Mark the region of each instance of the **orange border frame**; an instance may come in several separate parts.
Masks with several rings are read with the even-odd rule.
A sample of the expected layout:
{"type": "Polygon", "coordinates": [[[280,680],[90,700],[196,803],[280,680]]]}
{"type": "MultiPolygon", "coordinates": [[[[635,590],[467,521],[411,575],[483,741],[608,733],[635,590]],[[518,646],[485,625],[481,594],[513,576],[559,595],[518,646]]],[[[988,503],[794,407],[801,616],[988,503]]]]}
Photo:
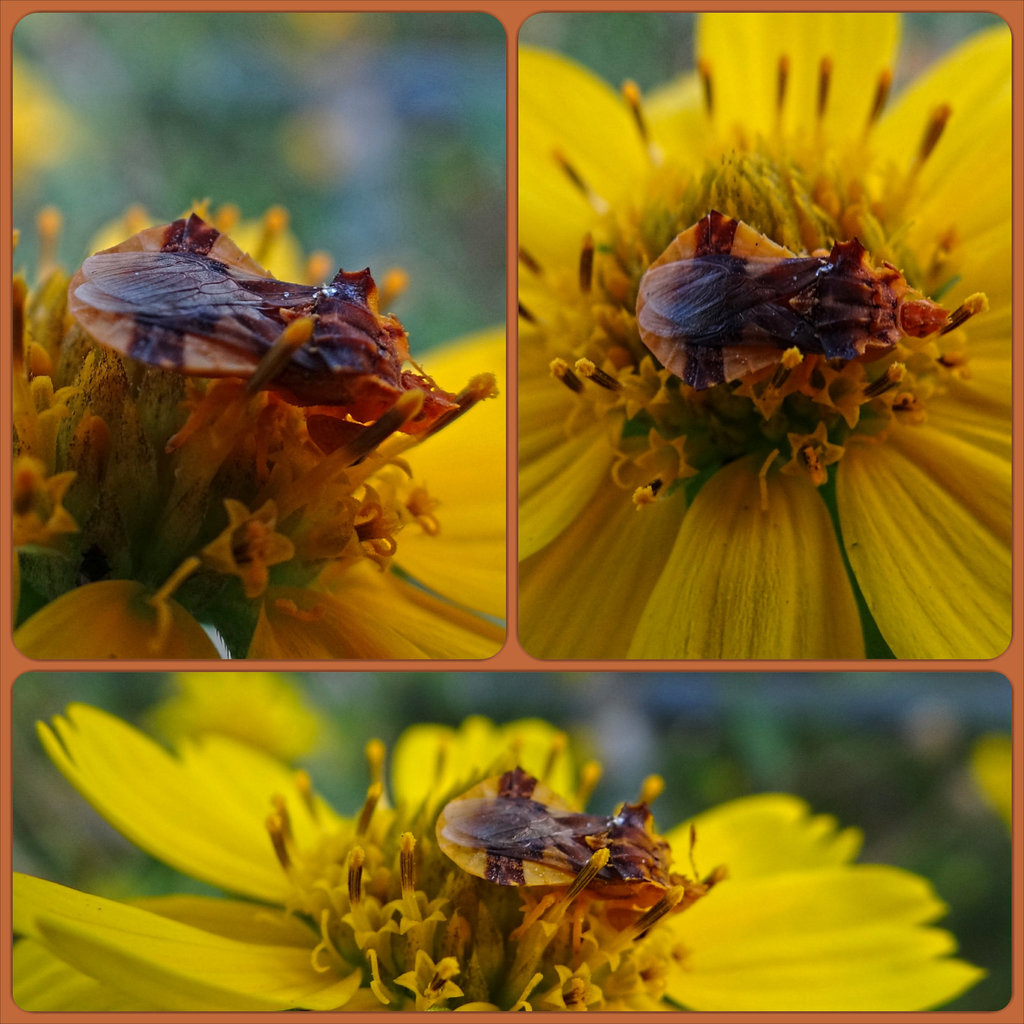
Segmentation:
{"type": "MultiPolygon", "coordinates": [[[[948,671],[999,672],[1010,680],[1013,694],[1013,791],[1020,807],[1024,733],[1024,639],[1024,573],[1018,571],[1024,562],[1024,473],[1014,474],[1013,565],[1015,569],[1011,644],[1003,654],[989,661],[838,661],[700,660],[603,661],[537,660],[522,650],[517,638],[517,485],[515,447],[510,442],[507,455],[508,533],[508,639],[502,650],[487,661],[245,662],[246,670],[336,671],[347,669],[405,671],[453,671],[475,669],[518,671],[780,671],[948,671]]],[[[360,3],[307,0],[300,6],[303,12],[487,12],[500,21],[506,30],[507,87],[506,110],[507,310],[517,308],[517,220],[517,42],[520,25],[533,14],[544,12],[698,12],[703,9],[812,11],[851,9],[844,0],[712,0],[706,2],[651,0],[635,7],[618,0],[477,0],[471,3],[422,0],[370,0],[360,3]]],[[[0,210],[0,238],[11,238],[12,32],[20,18],[37,11],[172,12],[271,12],[287,9],[279,0],[110,0],[94,3],[69,0],[5,0],[0,11],[3,73],[0,77],[0,178],[3,200],[0,210]]],[[[814,1014],[660,1013],[651,1020],[699,1022],[788,1022],[799,1016],[812,1021],[844,1022],[1018,1022],[1024,1019],[1024,941],[1024,822],[1020,813],[1013,818],[1013,879],[1012,948],[1015,953],[1012,1000],[1002,1010],[991,1012],[855,1013],[814,1014]]],[[[1017,0],[990,0],[980,3],[951,0],[858,0],[858,11],[989,12],[1006,20],[1013,37],[1014,162],[1013,195],[1014,224],[1019,224],[1024,188],[1024,142],[1020,114],[1024,108],[1023,5],[1017,0]]],[[[43,1024],[50,1021],[97,1022],[117,1016],[97,1013],[65,1014],[28,1013],[15,1006],[10,993],[11,904],[10,893],[12,799],[9,769],[0,788],[0,904],[0,1015],[5,1021],[43,1024]]],[[[111,662],[35,662],[15,649],[9,626],[0,637],[0,767],[7,769],[12,746],[10,716],[13,681],[25,671],[112,670],[111,662]]],[[[1024,299],[1024,231],[1013,236],[1014,286],[1013,345],[1014,451],[1020,453],[1024,423],[1024,341],[1020,313],[1024,299]]],[[[11,445],[0,445],[0,536],[10,537],[11,445]]],[[[186,667],[190,670],[229,670],[225,661],[153,662],[118,662],[117,670],[143,672],[186,667]]],[[[10,359],[0,359],[0,421],[11,425],[10,359]]],[[[5,566],[0,579],[0,622],[12,623],[11,576],[5,566]]],[[[204,1019],[203,1014],[161,1013],[130,1016],[133,1021],[192,1022],[204,1019]]],[[[517,378],[514,320],[507,327],[510,398],[517,378]]],[[[0,279],[10,281],[14,265],[9,247],[0,247],[0,279]]],[[[247,1024],[260,1014],[218,1013],[217,1022],[247,1024]]],[[[508,438],[516,438],[517,410],[515,399],[508,406],[508,438]]],[[[317,1020],[351,1021],[358,1015],[341,1012],[315,1015],[317,1020]]],[[[5,351],[10,352],[10,322],[5,314],[0,324],[5,351]]],[[[500,1020],[500,1015],[469,1013],[460,1017],[468,1022],[500,1020]]],[[[274,1020],[311,1021],[309,1013],[274,1014],[274,1020]]],[[[594,1013],[591,1021],[622,1022],[624,1014],[594,1013]]],[[[535,1020],[563,1020],[560,1014],[538,1013],[535,1020]]],[[[405,1019],[428,1019],[428,1015],[414,1012],[405,1019]]]]}

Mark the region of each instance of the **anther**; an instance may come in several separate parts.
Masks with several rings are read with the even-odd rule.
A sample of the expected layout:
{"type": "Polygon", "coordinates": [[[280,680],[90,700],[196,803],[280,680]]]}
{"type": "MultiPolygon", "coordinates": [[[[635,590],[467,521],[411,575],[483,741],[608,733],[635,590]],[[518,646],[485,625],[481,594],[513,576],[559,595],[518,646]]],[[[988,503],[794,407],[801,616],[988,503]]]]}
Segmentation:
{"type": "Polygon", "coordinates": [[[62,217],[60,211],[54,206],[47,206],[39,211],[36,220],[36,224],[39,242],[38,277],[43,278],[56,264],[57,241],[62,227],[62,217]]]}
{"type": "Polygon", "coordinates": [[[631,111],[641,139],[648,148],[650,147],[649,132],[643,115],[641,93],[637,83],[631,80],[623,82],[622,91],[625,100],[631,111]]]}
{"type": "Polygon", "coordinates": [[[371,783],[382,787],[383,771],[383,766],[386,754],[386,748],[383,742],[378,739],[372,739],[366,743],[365,755],[369,771],[371,783]]]}
{"type": "Polygon", "coordinates": [[[550,779],[552,773],[556,762],[560,756],[564,753],[567,745],[567,736],[563,733],[556,733],[552,740],[541,776],[542,779],[550,779]]]}
{"type": "Polygon", "coordinates": [[[920,144],[914,168],[916,172],[933,151],[943,133],[952,112],[951,105],[943,104],[934,110],[926,127],[924,135],[920,144]]]}
{"type": "Polygon", "coordinates": [[[267,210],[262,220],[262,230],[261,235],[253,252],[253,258],[260,263],[265,263],[271,244],[287,228],[289,221],[289,214],[283,207],[274,206],[267,210]]]}
{"type": "Polygon", "coordinates": [[[382,786],[380,782],[372,783],[368,788],[366,799],[357,822],[356,830],[356,834],[361,835],[365,834],[375,809],[382,795],[382,786]]]}
{"type": "Polygon", "coordinates": [[[355,465],[376,449],[385,440],[417,415],[421,411],[424,400],[423,393],[419,391],[405,391],[392,406],[373,423],[363,430],[345,446],[348,465],[355,465]]]}
{"type": "Polygon", "coordinates": [[[517,305],[518,316],[529,323],[536,323],[536,319],[527,307],[520,301],[517,305]]]}
{"type": "Polygon", "coordinates": [[[788,56],[784,54],[779,57],[777,72],[776,109],[777,119],[781,118],[788,83],[790,64],[788,56]]]}
{"type": "Polygon", "coordinates": [[[769,387],[777,390],[782,387],[794,369],[802,363],[804,357],[798,348],[794,346],[785,350],[768,383],[769,387]]]}
{"type": "Polygon", "coordinates": [[[348,896],[350,905],[356,906],[361,900],[361,883],[363,867],[365,860],[365,853],[362,847],[356,846],[351,849],[348,870],[348,896]]]}
{"type": "Polygon", "coordinates": [[[822,119],[826,110],[833,68],[833,61],[829,56],[823,56],[819,65],[817,104],[817,116],[818,120],[822,119]]]}
{"type": "Polygon", "coordinates": [[[246,385],[246,393],[250,395],[254,394],[276,379],[289,363],[294,353],[311,339],[315,325],[315,318],[311,316],[302,316],[287,325],[263,356],[246,385]]]}
{"type": "Polygon", "coordinates": [[[664,779],[659,775],[651,775],[646,778],[642,785],[640,794],[637,802],[649,805],[663,792],[665,785],[664,779]]]}
{"type": "Polygon", "coordinates": [[[584,196],[597,213],[603,215],[608,211],[609,207],[607,202],[593,190],[591,186],[582,178],[578,171],[561,151],[556,149],[553,153],[554,158],[572,183],[584,196]]]}
{"type": "Polygon", "coordinates": [[[865,399],[873,399],[884,393],[902,381],[907,370],[903,363],[895,362],[888,366],[882,375],[863,389],[865,399]]]}
{"type": "Polygon", "coordinates": [[[575,899],[590,883],[594,878],[607,864],[610,857],[610,851],[604,847],[593,853],[584,867],[576,877],[562,898],[561,903],[568,903],[575,899]]]}
{"type": "Polygon", "coordinates": [[[409,896],[414,892],[416,879],[415,860],[414,854],[415,848],[415,837],[409,832],[404,832],[400,838],[400,874],[402,891],[404,896],[409,896]]]}
{"type": "Polygon", "coordinates": [[[800,448],[799,457],[815,486],[822,486],[827,480],[828,474],[821,461],[819,448],[813,444],[805,444],[800,448]]]}
{"type": "Polygon", "coordinates": [[[491,372],[474,375],[455,397],[456,408],[442,415],[422,436],[424,438],[432,436],[445,427],[451,424],[479,402],[487,398],[496,397],[498,393],[497,382],[495,377],[491,372]]]}
{"type": "Polygon", "coordinates": [[[548,368],[555,379],[559,380],[571,390],[578,393],[582,391],[583,384],[579,377],[572,370],[564,359],[559,357],[552,360],[548,368]]]}
{"type": "Polygon", "coordinates": [[[987,295],[979,292],[968,296],[961,305],[949,315],[947,322],[939,331],[940,336],[957,328],[976,314],[987,310],[988,304],[987,295]]]}
{"type": "Polygon", "coordinates": [[[518,258],[520,263],[533,274],[541,275],[541,266],[531,254],[526,250],[520,247],[518,251],[518,258]]]}
{"type": "Polygon", "coordinates": [[[579,807],[584,807],[600,779],[602,772],[600,764],[595,761],[588,761],[582,767],[580,773],[580,782],[577,788],[576,801],[579,807]]]}
{"type": "Polygon", "coordinates": [[[291,864],[290,856],[287,849],[283,825],[280,818],[276,813],[268,817],[266,823],[267,830],[276,855],[283,869],[288,870],[291,864]]]}
{"type": "Polygon", "coordinates": [[[312,782],[308,773],[304,770],[300,769],[295,772],[293,777],[296,788],[307,810],[314,819],[318,819],[318,808],[315,800],[312,782]]]}
{"type": "Polygon", "coordinates": [[[633,924],[629,930],[630,939],[634,941],[642,937],[655,923],[678,906],[683,900],[686,895],[686,888],[682,886],[673,886],[648,910],[633,924]]]}
{"type": "Polygon", "coordinates": [[[585,294],[589,293],[592,285],[594,250],[593,236],[588,232],[584,238],[581,250],[579,264],[579,284],[581,292],[585,294]]]}
{"type": "Polygon", "coordinates": [[[589,358],[579,358],[574,365],[574,368],[579,375],[608,390],[616,391],[621,390],[622,385],[617,379],[598,367],[589,358]]]}
{"type": "Polygon", "coordinates": [[[648,505],[653,504],[664,483],[660,479],[656,479],[647,484],[638,487],[633,491],[632,500],[637,511],[648,505]]]}
{"type": "Polygon", "coordinates": [[[293,842],[293,833],[291,821],[286,802],[281,795],[276,794],[270,799],[272,803],[284,837],[287,842],[293,842]]]}
{"type": "Polygon", "coordinates": [[[409,274],[401,268],[391,268],[385,273],[380,287],[378,300],[379,308],[388,309],[406,289],[409,282],[409,274]]]}
{"type": "Polygon", "coordinates": [[[709,117],[713,115],[713,91],[711,65],[705,58],[701,58],[698,62],[698,73],[702,82],[704,102],[706,112],[709,117]]]}
{"type": "Polygon", "coordinates": [[[873,101],[865,126],[865,130],[869,129],[879,118],[886,104],[893,80],[891,69],[883,69],[879,76],[873,101]]]}

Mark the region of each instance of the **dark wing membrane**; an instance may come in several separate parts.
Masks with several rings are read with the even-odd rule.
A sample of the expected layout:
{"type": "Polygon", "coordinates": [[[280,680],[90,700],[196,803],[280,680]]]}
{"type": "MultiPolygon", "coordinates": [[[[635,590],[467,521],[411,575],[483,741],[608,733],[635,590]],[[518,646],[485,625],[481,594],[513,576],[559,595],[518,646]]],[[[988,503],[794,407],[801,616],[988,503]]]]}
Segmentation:
{"type": "Polygon", "coordinates": [[[585,841],[585,837],[607,831],[609,818],[580,814],[553,815],[543,805],[524,799],[481,798],[460,800],[446,809],[446,820],[441,832],[444,838],[462,847],[481,848],[491,855],[541,862],[545,861],[545,853],[556,850],[565,855],[571,864],[580,868],[594,851],[585,841]]]}
{"type": "Polygon", "coordinates": [[[757,262],[712,256],[667,263],[650,269],[640,283],[645,304],[638,315],[641,329],[659,337],[673,339],[695,346],[719,347],[744,341],[768,342],[781,347],[792,345],[818,347],[813,331],[805,320],[787,304],[787,300],[813,284],[823,262],[815,258],[773,261],[763,266],[757,262]]]}
{"type": "Polygon", "coordinates": [[[205,256],[184,252],[108,252],[94,255],[84,262],[82,272],[85,279],[74,292],[79,301],[101,311],[146,316],[155,320],[165,316],[184,317],[194,313],[205,317],[228,316],[241,310],[292,308],[311,302],[317,289],[259,277],[227,266],[205,256]]]}

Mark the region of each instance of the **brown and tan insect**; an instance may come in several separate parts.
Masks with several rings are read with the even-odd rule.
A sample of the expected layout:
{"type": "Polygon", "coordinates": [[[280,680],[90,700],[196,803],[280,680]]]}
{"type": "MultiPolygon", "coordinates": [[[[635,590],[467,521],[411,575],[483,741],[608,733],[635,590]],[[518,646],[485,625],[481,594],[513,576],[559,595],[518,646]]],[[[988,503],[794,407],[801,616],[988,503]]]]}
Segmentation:
{"type": "Polygon", "coordinates": [[[666,368],[695,390],[742,378],[779,362],[782,352],[789,349],[830,360],[872,360],[890,352],[903,337],[922,338],[952,329],[977,310],[965,304],[952,313],[912,289],[902,274],[888,262],[874,268],[865,249],[857,239],[835,243],[827,254],[799,256],[744,223],[713,210],[675,238],[641,278],[636,307],[638,328],[642,341],[666,368]]]}

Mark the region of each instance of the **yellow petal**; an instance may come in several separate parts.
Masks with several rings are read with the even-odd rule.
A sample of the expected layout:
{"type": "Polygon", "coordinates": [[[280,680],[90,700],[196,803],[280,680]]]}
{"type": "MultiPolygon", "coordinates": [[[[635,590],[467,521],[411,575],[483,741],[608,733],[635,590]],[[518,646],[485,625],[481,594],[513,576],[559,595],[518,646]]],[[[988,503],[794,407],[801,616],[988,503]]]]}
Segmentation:
{"type": "Polygon", "coordinates": [[[470,716],[457,728],[435,725],[414,725],[403,731],[391,755],[394,798],[413,810],[423,801],[434,803],[450,797],[454,788],[465,787],[496,766],[503,770],[513,765],[499,763],[514,757],[514,762],[544,781],[554,792],[570,797],[576,784],[572,760],[567,751],[565,734],[547,722],[539,719],[525,719],[498,725],[480,716],[470,716]]]}
{"type": "Polygon", "coordinates": [[[527,652],[537,658],[624,658],[649,596],[663,568],[665,556],[675,542],[686,507],[682,492],[638,510],[625,492],[610,484],[597,489],[578,517],[558,538],[519,566],[520,641],[527,652]]]}
{"type": "Polygon", "coordinates": [[[860,622],[852,590],[842,567],[842,558],[827,510],[815,489],[805,479],[775,474],[768,478],[766,511],[761,508],[757,460],[747,456],[719,470],[701,489],[685,518],[643,612],[628,656],[638,658],[856,658],[864,656],[860,622]]]}
{"type": "MultiPolygon", "coordinates": [[[[803,869],[838,866],[849,862],[857,855],[861,842],[860,832],[854,828],[839,829],[835,819],[827,815],[812,815],[806,802],[787,794],[761,794],[728,802],[695,817],[692,822],[696,837],[693,852],[702,876],[722,864],[728,869],[730,878],[745,879],[803,869]]],[[[672,847],[674,863],[687,864],[690,856],[690,822],[665,834],[672,847]]]]}
{"type": "Polygon", "coordinates": [[[974,290],[984,290],[995,305],[1010,301],[1011,241],[1011,34],[1003,23],[973,37],[913,83],[876,128],[879,151],[904,154],[909,165],[935,108],[947,103],[952,111],[939,140],[923,165],[914,186],[913,218],[907,243],[918,252],[930,252],[935,240],[952,229],[962,254],[962,282],[946,297],[955,303],[974,290]],[[1003,260],[984,262],[987,280],[978,280],[978,237],[989,232],[1002,249],[1003,260]]]}
{"type": "Polygon", "coordinates": [[[41,659],[174,658],[220,658],[217,649],[199,624],[174,599],[165,599],[164,607],[170,612],[166,625],[148,600],[151,594],[140,582],[126,580],[109,580],[89,584],[64,593],[24,622],[14,633],[14,644],[27,656],[41,659]]]}
{"type": "Polygon", "coordinates": [[[480,617],[463,611],[399,579],[394,573],[382,573],[369,566],[356,566],[343,573],[343,582],[334,594],[288,587],[269,587],[249,651],[249,657],[279,659],[335,659],[354,658],[368,660],[411,659],[474,659],[490,657],[502,647],[505,629],[480,617]]]}
{"type": "Polygon", "coordinates": [[[727,128],[742,123],[745,133],[771,135],[778,131],[776,108],[780,57],[788,58],[789,66],[782,121],[783,131],[810,139],[816,129],[821,60],[828,57],[832,64],[823,124],[839,137],[859,133],[866,122],[874,97],[876,82],[881,71],[892,68],[899,35],[899,17],[892,14],[857,13],[746,13],[706,14],[698,20],[697,57],[708,64],[712,77],[714,122],[727,128]]]}
{"type": "MultiPolygon", "coordinates": [[[[41,743],[62,773],[108,822],[139,847],[181,871],[225,889],[270,902],[284,902],[291,888],[273,852],[264,823],[277,793],[285,799],[297,837],[308,839],[316,830],[291,770],[255,749],[223,737],[209,736],[183,749],[181,758],[173,756],[140,732],[108,713],[83,705],[72,705],[49,726],[39,725],[41,743]]],[[[330,817],[330,810],[321,804],[317,811],[330,817]]]]}
{"type": "Polygon", "coordinates": [[[55,955],[42,943],[26,938],[15,943],[12,954],[12,993],[14,1000],[21,1009],[32,1012],[152,1012],[161,1008],[150,1000],[131,995],[102,983],[70,966],[55,955]]]}
{"type": "Polygon", "coordinates": [[[411,452],[408,459],[417,482],[422,482],[438,504],[436,512],[441,532],[431,537],[414,525],[402,531],[398,539],[397,563],[415,578],[460,605],[503,618],[506,604],[506,433],[505,331],[489,330],[431,352],[430,369],[438,380],[449,382],[453,389],[480,372],[493,372],[498,379],[499,397],[483,401],[411,452]]]}
{"type": "Polygon", "coordinates": [[[17,931],[37,938],[68,964],[100,981],[165,1009],[187,1011],[302,1009],[337,1009],[361,986],[361,971],[357,969],[341,980],[332,972],[319,973],[312,967],[313,936],[305,949],[229,939],[152,913],[24,875],[15,875],[15,917],[17,931]]]}
{"type": "Polygon", "coordinates": [[[668,996],[690,1009],[706,1011],[894,1011],[927,1009],[945,1004],[976,982],[985,973],[974,966],[946,956],[956,948],[952,935],[925,925],[945,912],[926,881],[892,867],[858,865],[723,881],[688,910],[665,922],[687,953],[682,969],[669,979],[668,996]]]}
{"type": "Polygon", "coordinates": [[[982,449],[927,425],[894,433],[885,444],[849,446],[837,476],[837,499],[844,543],[863,595],[887,643],[899,658],[991,658],[1002,652],[1010,638],[1009,464],[982,449]]]}
{"type": "Polygon", "coordinates": [[[524,47],[519,54],[519,221],[521,245],[544,266],[559,267],[576,263],[583,235],[595,217],[595,209],[559,163],[556,154],[565,158],[582,181],[607,204],[620,199],[647,169],[647,157],[631,115],[624,101],[614,90],[584,68],[559,55],[524,47]]]}

